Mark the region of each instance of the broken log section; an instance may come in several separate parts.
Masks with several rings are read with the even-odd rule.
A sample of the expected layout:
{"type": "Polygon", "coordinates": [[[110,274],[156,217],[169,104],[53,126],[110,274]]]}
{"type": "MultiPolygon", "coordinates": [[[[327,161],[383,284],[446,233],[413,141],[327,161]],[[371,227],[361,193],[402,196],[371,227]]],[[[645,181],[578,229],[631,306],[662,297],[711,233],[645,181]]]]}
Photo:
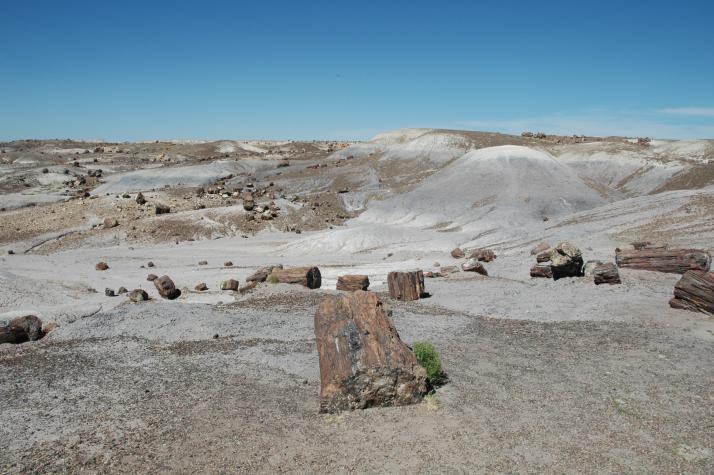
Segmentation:
{"type": "Polygon", "coordinates": [[[622,250],[616,251],[616,263],[618,267],[682,274],[690,270],[695,270],[708,271],[711,263],[711,256],[707,251],[695,249],[650,249],[645,248],[638,250],[622,250]]]}
{"type": "Polygon", "coordinates": [[[269,282],[293,284],[298,284],[306,287],[312,289],[320,288],[321,284],[321,273],[317,267],[297,267],[285,269],[274,268],[268,278],[269,282]]]}
{"type": "Polygon", "coordinates": [[[394,299],[406,301],[417,300],[426,295],[425,290],[423,271],[419,270],[415,271],[409,271],[401,272],[393,271],[388,274],[388,284],[390,297],[394,299]]]}
{"type": "Polygon", "coordinates": [[[701,312],[710,315],[714,315],[714,272],[694,271],[687,271],[675,285],[674,290],[674,296],[669,303],[671,307],[675,308],[701,312]]]}
{"type": "Polygon", "coordinates": [[[370,284],[368,276],[364,275],[346,275],[342,276],[339,276],[336,287],[337,290],[350,291],[363,290],[367,290],[370,284]]]}

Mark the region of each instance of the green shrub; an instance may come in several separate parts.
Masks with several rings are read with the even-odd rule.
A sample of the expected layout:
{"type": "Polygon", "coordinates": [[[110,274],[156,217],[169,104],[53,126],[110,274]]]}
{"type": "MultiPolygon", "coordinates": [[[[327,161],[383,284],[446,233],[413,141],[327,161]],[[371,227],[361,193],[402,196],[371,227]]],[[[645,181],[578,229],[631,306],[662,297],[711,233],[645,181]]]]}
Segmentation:
{"type": "Polygon", "coordinates": [[[436,382],[440,381],[444,376],[442,369],[442,365],[439,354],[431,343],[425,342],[416,342],[413,349],[418,361],[426,370],[428,379],[431,381],[436,382]]]}
{"type": "Polygon", "coordinates": [[[269,283],[274,284],[279,283],[279,280],[277,276],[271,275],[270,275],[267,280],[269,283]]]}

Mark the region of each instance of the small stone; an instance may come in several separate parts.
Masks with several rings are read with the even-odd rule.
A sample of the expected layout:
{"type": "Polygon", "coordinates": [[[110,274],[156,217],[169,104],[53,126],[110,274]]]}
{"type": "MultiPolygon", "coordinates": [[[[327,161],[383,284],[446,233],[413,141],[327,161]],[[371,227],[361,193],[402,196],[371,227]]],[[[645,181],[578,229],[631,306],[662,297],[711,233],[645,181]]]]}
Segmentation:
{"type": "Polygon", "coordinates": [[[235,291],[239,290],[239,280],[229,279],[227,280],[222,282],[221,286],[221,290],[228,290],[235,291]]]}
{"type": "Polygon", "coordinates": [[[178,298],[181,294],[181,291],[175,287],[175,285],[171,278],[166,275],[158,278],[153,281],[156,288],[160,295],[164,298],[171,300],[178,298]]]}
{"type": "Polygon", "coordinates": [[[116,296],[116,295],[113,289],[107,288],[106,287],[104,292],[106,297],[112,297],[116,296]]]}
{"type": "Polygon", "coordinates": [[[103,222],[103,225],[105,229],[113,228],[119,225],[118,220],[115,218],[105,218],[103,222]]]}
{"type": "Polygon", "coordinates": [[[199,266],[203,266],[208,265],[208,262],[204,260],[200,261],[198,263],[199,266]]]}
{"type": "Polygon", "coordinates": [[[463,271],[468,272],[476,272],[485,276],[489,275],[486,270],[482,264],[475,258],[472,258],[466,261],[468,262],[463,263],[461,267],[463,271]]]}
{"type": "Polygon", "coordinates": [[[224,266],[227,267],[232,267],[233,265],[232,261],[226,261],[225,263],[224,261],[224,266]]]}
{"type": "Polygon", "coordinates": [[[150,261],[147,263],[147,267],[151,268],[155,266],[153,262],[154,261],[150,261]]]}
{"type": "Polygon", "coordinates": [[[133,302],[136,302],[145,301],[149,299],[148,295],[144,290],[140,289],[135,289],[128,294],[129,299],[133,302]]]}
{"type": "Polygon", "coordinates": [[[95,269],[99,271],[103,271],[109,269],[109,267],[107,263],[103,262],[99,262],[95,265],[95,269]]]}
{"type": "Polygon", "coordinates": [[[158,276],[154,274],[149,274],[146,280],[152,282],[158,278],[158,276]]]}
{"type": "Polygon", "coordinates": [[[141,192],[139,192],[135,200],[137,204],[142,205],[146,203],[146,200],[144,196],[141,192]]]}
{"type": "Polygon", "coordinates": [[[208,290],[208,288],[206,284],[202,282],[195,286],[195,290],[198,291],[204,291],[208,290]]]}
{"type": "Polygon", "coordinates": [[[128,292],[128,290],[124,287],[122,286],[118,288],[117,293],[118,294],[124,294],[128,292]]]}
{"type": "Polygon", "coordinates": [[[463,250],[457,247],[451,251],[451,255],[453,258],[460,259],[465,257],[465,254],[463,250]]]}

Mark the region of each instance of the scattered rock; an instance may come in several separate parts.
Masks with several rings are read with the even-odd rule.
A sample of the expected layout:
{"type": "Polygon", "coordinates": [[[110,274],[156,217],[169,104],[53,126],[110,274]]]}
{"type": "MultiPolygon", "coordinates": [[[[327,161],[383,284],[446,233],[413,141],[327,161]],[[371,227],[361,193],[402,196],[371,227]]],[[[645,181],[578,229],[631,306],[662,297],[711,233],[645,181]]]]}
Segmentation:
{"type": "Polygon", "coordinates": [[[204,291],[208,290],[208,288],[206,284],[202,282],[195,286],[195,290],[198,291],[204,291]]]}
{"type": "Polygon", "coordinates": [[[489,275],[483,265],[474,258],[471,258],[461,265],[462,270],[466,272],[476,272],[485,276],[489,275]]]}
{"type": "Polygon", "coordinates": [[[460,259],[465,257],[465,254],[463,250],[457,247],[451,251],[451,255],[453,258],[460,259]]]}
{"type": "Polygon", "coordinates": [[[224,281],[223,281],[221,285],[221,290],[228,290],[235,291],[239,290],[239,280],[229,279],[224,281]]]}
{"type": "Polygon", "coordinates": [[[208,262],[204,260],[200,261],[198,263],[199,266],[203,266],[208,265],[208,262]]]}
{"type": "Polygon", "coordinates": [[[620,284],[621,282],[617,266],[613,263],[609,262],[610,263],[601,263],[597,264],[593,270],[593,277],[595,285],[604,284],[620,284]]]}
{"type": "Polygon", "coordinates": [[[550,250],[546,250],[541,252],[536,255],[536,260],[538,263],[549,262],[551,259],[551,252],[550,250]]]}
{"type": "Polygon", "coordinates": [[[152,282],[158,278],[158,276],[154,274],[149,274],[146,280],[152,282]]]}
{"type": "Polygon", "coordinates": [[[156,265],[152,262],[154,261],[150,261],[147,263],[147,267],[151,268],[155,266],[156,265]]]}
{"type": "Polygon", "coordinates": [[[283,269],[283,265],[279,264],[278,265],[274,265],[263,267],[259,269],[253,274],[246,279],[247,282],[266,282],[267,278],[271,273],[275,269],[283,269]]]}
{"type": "Polygon", "coordinates": [[[581,251],[567,241],[559,243],[556,247],[551,250],[550,266],[552,270],[554,281],[566,277],[577,277],[582,276],[583,261],[581,251]]]}
{"type": "Polygon", "coordinates": [[[10,249],[12,250],[8,250],[7,253],[9,255],[13,255],[15,254],[14,250],[10,249]]]}
{"type": "Polygon", "coordinates": [[[124,287],[122,286],[118,288],[117,293],[119,295],[127,293],[129,291],[124,287]]]}
{"type": "Polygon", "coordinates": [[[224,262],[224,267],[232,267],[233,265],[232,261],[228,261],[224,262]]]}
{"type": "Polygon", "coordinates": [[[496,255],[492,250],[486,249],[476,249],[471,251],[468,258],[474,258],[482,262],[490,262],[496,259],[496,255]]]}
{"type": "Polygon", "coordinates": [[[42,329],[42,323],[40,319],[33,315],[28,315],[14,318],[10,320],[4,320],[0,321],[0,343],[11,343],[15,344],[38,340],[44,336],[42,329]]]}
{"type": "Polygon", "coordinates": [[[168,205],[160,204],[155,204],[155,213],[156,215],[165,214],[169,214],[170,212],[170,208],[168,205]]]}
{"type": "Polygon", "coordinates": [[[345,275],[343,276],[339,276],[336,286],[336,290],[351,291],[361,290],[366,291],[370,284],[369,280],[367,275],[345,275]]]}
{"type": "Polygon", "coordinates": [[[320,412],[333,412],[383,406],[404,405],[420,402],[427,391],[426,371],[419,365],[415,356],[409,347],[403,343],[376,295],[370,292],[357,291],[341,297],[329,297],[322,301],[315,315],[314,324],[319,358],[321,387],[320,394],[320,412]]]}
{"type": "Polygon", "coordinates": [[[116,295],[113,289],[107,288],[105,288],[105,292],[104,290],[105,296],[110,297],[115,297],[116,295]]]}
{"type": "Polygon", "coordinates": [[[148,294],[143,290],[141,289],[136,289],[129,292],[128,297],[132,302],[136,302],[145,301],[149,300],[148,294]]]}
{"type": "Polygon", "coordinates": [[[552,278],[553,276],[552,270],[550,265],[546,264],[536,264],[530,268],[530,277],[543,278],[552,278]]]}
{"type": "Polygon", "coordinates": [[[106,229],[113,228],[119,225],[118,220],[115,218],[105,218],[103,222],[103,227],[106,229]]]}
{"type": "Polygon", "coordinates": [[[160,295],[164,298],[171,300],[175,299],[181,295],[181,291],[175,287],[174,282],[166,275],[158,278],[153,281],[156,288],[160,295]]]}
{"type": "Polygon", "coordinates": [[[142,205],[143,205],[147,202],[144,196],[141,192],[139,192],[135,200],[137,204],[142,205]]]}
{"type": "Polygon", "coordinates": [[[242,294],[247,292],[253,289],[257,286],[258,282],[256,281],[251,281],[253,282],[249,282],[244,286],[239,288],[239,292],[242,294]]]}
{"type": "Polygon", "coordinates": [[[109,267],[107,263],[103,262],[99,262],[95,265],[95,269],[99,271],[103,271],[109,269],[109,267]]]}

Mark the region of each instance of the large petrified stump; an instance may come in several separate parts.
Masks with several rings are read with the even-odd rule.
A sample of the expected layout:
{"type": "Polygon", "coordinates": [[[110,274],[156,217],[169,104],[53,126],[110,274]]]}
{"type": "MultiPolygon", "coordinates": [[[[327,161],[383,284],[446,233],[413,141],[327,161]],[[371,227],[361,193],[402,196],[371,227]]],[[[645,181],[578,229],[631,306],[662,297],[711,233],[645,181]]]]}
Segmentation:
{"type": "Polygon", "coordinates": [[[420,402],[427,389],[426,370],[419,365],[415,355],[407,345],[402,342],[394,326],[386,314],[382,304],[374,293],[359,290],[340,297],[329,297],[322,301],[315,315],[314,323],[319,359],[321,384],[320,399],[320,412],[332,412],[380,406],[405,405],[420,402]]]}
{"type": "Polygon", "coordinates": [[[682,274],[690,270],[695,270],[708,271],[711,263],[711,255],[707,251],[696,249],[682,249],[648,248],[646,247],[638,250],[616,250],[616,264],[621,267],[670,273],[682,274]]]}
{"type": "Polygon", "coordinates": [[[295,284],[299,284],[311,289],[316,289],[321,287],[321,273],[317,267],[299,267],[283,269],[275,267],[277,268],[273,268],[268,280],[279,283],[295,284]]]}
{"type": "Polygon", "coordinates": [[[32,314],[27,316],[17,317],[8,321],[0,321],[0,343],[20,343],[38,340],[44,336],[42,329],[42,323],[40,319],[32,314]]]}
{"type": "Polygon", "coordinates": [[[682,277],[675,285],[674,292],[674,296],[669,303],[671,307],[681,309],[697,311],[710,315],[714,315],[714,272],[695,271],[686,271],[682,277]]]}
{"type": "Polygon", "coordinates": [[[388,284],[390,297],[394,299],[406,301],[415,300],[419,299],[425,295],[425,289],[423,272],[419,269],[414,271],[407,271],[403,272],[393,271],[388,274],[388,284]]]}
{"type": "Polygon", "coordinates": [[[363,290],[367,290],[370,284],[370,282],[367,275],[346,275],[342,276],[339,276],[336,286],[336,290],[350,291],[363,290]]]}

